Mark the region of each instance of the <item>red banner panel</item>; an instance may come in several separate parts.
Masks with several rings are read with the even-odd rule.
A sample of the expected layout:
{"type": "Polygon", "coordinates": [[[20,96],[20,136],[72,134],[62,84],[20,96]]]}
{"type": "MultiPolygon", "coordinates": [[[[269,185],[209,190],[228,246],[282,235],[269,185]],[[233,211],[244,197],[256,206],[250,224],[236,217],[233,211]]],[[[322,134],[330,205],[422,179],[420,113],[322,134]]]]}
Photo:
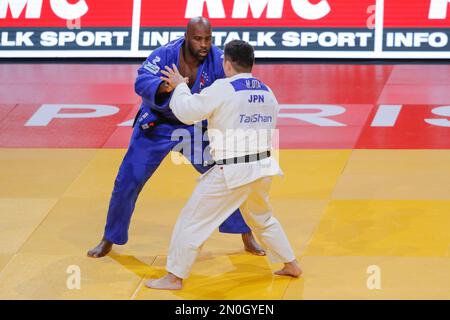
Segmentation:
{"type": "Polygon", "coordinates": [[[85,27],[131,27],[133,7],[133,0],[47,0],[24,0],[20,1],[12,0],[0,0],[0,27],[18,27],[22,28],[41,27],[85,27]],[[79,21],[72,21],[79,19],[79,21]]]}
{"type": "Polygon", "coordinates": [[[450,52],[450,1],[446,0],[415,0],[411,1],[393,0],[385,1],[384,16],[384,28],[383,51],[411,51],[424,52],[423,56],[427,57],[427,52],[439,53],[442,52],[450,52]]]}
{"type": "Polygon", "coordinates": [[[389,0],[384,2],[384,26],[387,28],[428,28],[439,27],[448,28],[450,25],[450,1],[446,0],[412,0],[408,1],[400,0],[389,0]]]}
{"type": "Polygon", "coordinates": [[[357,1],[345,0],[263,0],[256,1],[244,0],[170,0],[162,1],[142,0],[141,27],[185,27],[190,18],[197,16],[205,16],[211,20],[213,27],[323,27],[327,28],[366,27],[372,13],[370,7],[375,4],[375,0],[361,0],[357,1]]]}

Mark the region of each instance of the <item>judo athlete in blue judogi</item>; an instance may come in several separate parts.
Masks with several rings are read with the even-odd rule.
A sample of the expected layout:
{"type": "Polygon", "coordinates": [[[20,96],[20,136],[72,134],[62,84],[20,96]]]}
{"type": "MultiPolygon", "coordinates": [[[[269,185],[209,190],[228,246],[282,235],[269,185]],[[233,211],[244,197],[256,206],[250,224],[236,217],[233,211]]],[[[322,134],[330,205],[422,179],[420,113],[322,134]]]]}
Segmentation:
{"type": "MultiPolygon", "coordinates": [[[[203,173],[210,169],[211,165],[206,165],[204,154],[208,154],[205,150],[208,146],[208,141],[203,141],[206,123],[194,125],[185,125],[174,116],[169,106],[173,88],[161,79],[161,69],[176,63],[190,88],[192,93],[198,93],[203,89],[211,85],[214,81],[225,77],[222,65],[223,53],[220,49],[211,44],[212,37],[211,26],[207,19],[200,17],[191,19],[188,25],[185,37],[170,42],[154,51],[138,70],[138,76],[135,83],[135,92],[142,97],[142,104],[133,124],[133,131],[129,146],[116,178],[110,202],[103,239],[96,247],[88,252],[88,256],[97,258],[105,255],[110,252],[113,244],[124,245],[128,240],[128,231],[132,214],[139,194],[145,184],[171,150],[179,151],[188,159],[199,173],[203,173]]],[[[239,209],[218,227],[221,232],[228,233],[241,233],[246,250],[254,254],[261,255],[266,254],[254,239],[251,231],[243,219],[239,209]]]]}

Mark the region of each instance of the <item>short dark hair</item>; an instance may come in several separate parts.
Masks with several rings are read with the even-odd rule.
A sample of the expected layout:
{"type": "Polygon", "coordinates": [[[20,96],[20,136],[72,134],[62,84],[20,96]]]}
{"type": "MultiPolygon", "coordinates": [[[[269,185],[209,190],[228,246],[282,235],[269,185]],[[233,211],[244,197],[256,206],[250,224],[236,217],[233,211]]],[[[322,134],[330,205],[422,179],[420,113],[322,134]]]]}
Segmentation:
{"type": "Polygon", "coordinates": [[[225,45],[224,54],[224,59],[231,61],[232,64],[235,70],[241,72],[247,72],[251,71],[254,64],[255,57],[254,56],[254,50],[252,46],[248,43],[244,41],[240,40],[233,40],[225,45]]]}

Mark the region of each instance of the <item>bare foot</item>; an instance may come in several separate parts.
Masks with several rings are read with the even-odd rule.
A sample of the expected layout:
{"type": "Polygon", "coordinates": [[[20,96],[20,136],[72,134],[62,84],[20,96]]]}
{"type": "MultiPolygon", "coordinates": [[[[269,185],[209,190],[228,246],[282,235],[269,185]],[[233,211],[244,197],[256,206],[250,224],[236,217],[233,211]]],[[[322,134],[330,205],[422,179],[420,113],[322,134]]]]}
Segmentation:
{"type": "Polygon", "coordinates": [[[90,257],[94,258],[98,258],[103,257],[108,254],[111,250],[113,245],[113,243],[103,238],[99,244],[94,248],[88,251],[87,255],[90,257]]]}
{"type": "Polygon", "coordinates": [[[253,236],[252,232],[247,232],[249,233],[243,233],[242,235],[242,239],[244,244],[245,250],[255,255],[261,256],[265,256],[265,252],[256,241],[254,237],[253,236]]]}
{"type": "Polygon", "coordinates": [[[293,261],[288,263],[285,263],[283,268],[282,269],[275,272],[274,273],[274,274],[282,276],[289,276],[297,278],[298,277],[302,274],[302,271],[296,260],[293,261]]]}
{"type": "Polygon", "coordinates": [[[182,287],[182,278],[180,278],[171,273],[168,273],[168,274],[161,278],[156,279],[152,279],[146,282],[146,287],[154,289],[167,290],[180,290],[182,287]]]}

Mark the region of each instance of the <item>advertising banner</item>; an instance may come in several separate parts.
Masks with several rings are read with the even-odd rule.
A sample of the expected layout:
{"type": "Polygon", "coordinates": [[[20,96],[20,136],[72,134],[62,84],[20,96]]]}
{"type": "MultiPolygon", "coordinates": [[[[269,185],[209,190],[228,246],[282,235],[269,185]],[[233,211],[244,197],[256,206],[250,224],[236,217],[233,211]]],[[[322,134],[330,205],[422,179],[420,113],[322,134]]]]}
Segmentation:
{"type": "Polygon", "coordinates": [[[0,56],[26,56],[30,57],[39,56],[71,56],[75,57],[97,52],[97,56],[103,56],[102,52],[116,51],[118,56],[122,53],[131,51],[131,43],[133,4],[132,0],[109,1],[103,0],[87,0],[77,1],[55,0],[0,0],[0,56]]]}
{"type": "Polygon", "coordinates": [[[448,15],[450,0],[360,0],[356,1],[348,0],[167,0],[163,1],[137,0],[0,0],[0,57],[146,57],[152,50],[183,35],[189,19],[196,16],[204,16],[210,19],[213,27],[213,43],[221,48],[232,39],[241,39],[249,42],[256,48],[256,57],[294,58],[450,58],[450,22],[448,15]]]}

